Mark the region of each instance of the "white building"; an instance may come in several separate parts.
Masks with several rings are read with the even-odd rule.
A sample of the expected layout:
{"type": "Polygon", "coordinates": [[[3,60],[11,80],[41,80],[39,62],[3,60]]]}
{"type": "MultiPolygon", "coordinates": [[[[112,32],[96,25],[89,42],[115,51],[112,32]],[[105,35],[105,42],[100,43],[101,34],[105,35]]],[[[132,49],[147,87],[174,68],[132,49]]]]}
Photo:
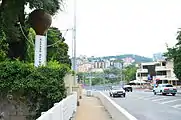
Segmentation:
{"type": "Polygon", "coordinates": [[[167,82],[173,84],[177,84],[178,79],[176,77],[173,71],[173,63],[172,61],[168,61],[164,60],[162,61],[154,62],[142,63],[139,65],[139,69],[137,69],[136,75],[136,79],[139,80],[143,80],[147,81],[148,79],[148,75],[153,74],[155,77],[157,81],[158,79],[160,83],[165,82],[163,83],[167,82]]]}

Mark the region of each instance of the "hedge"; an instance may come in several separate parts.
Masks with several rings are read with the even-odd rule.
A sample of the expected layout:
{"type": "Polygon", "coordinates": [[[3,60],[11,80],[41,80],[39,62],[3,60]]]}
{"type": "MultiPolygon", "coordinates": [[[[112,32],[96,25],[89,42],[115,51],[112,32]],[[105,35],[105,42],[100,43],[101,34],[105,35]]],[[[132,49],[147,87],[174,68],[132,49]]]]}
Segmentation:
{"type": "Polygon", "coordinates": [[[64,83],[63,78],[65,75],[69,70],[69,68],[65,65],[58,64],[57,62],[49,62],[47,66],[46,67],[42,67],[36,68],[31,64],[25,63],[23,63],[19,61],[3,61],[5,62],[0,62],[0,87],[1,95],[0,97],[4,98],[8,96],[12,96],[12,99],[21,101],[27,106],[29,113],[34,113],[32,116],[32,114],[28,116],[28,119],[34,119],[40,116],[42,112],[46,111],[52,107],[54,103],[61,101],[62,99],[66,97],[66,91],[64,83]]]}

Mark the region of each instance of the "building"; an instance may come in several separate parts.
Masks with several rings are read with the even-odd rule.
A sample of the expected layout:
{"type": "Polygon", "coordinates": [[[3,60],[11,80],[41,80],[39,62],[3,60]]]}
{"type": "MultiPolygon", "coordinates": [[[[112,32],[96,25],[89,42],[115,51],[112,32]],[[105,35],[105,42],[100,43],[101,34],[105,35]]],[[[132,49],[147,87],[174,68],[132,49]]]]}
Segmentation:
{"type": "Polygon", "coordinates": [[[135,61],[136,60],[131,57],[127,57],[122,59],[124,63],[124,65],[125,67],[131,65],[135,62],[135,61]]]}
{"type": "Polygon", "coordinates": [[[163,61],[151,62],[145,63],[141,63],[138,67],[136,74],[136,79],[139,80],[150,81],[147,79],[152,78],[152,80],[154,75],[155,77],[155,79],[158,80],[158,83],[168,83],[176,85],[178,80],[175,75],[173,71],[173,63],[172,61],[162,60],[163,61]]]}
{"type": "Polygon", "coordinates": [[[82,63],[84,64],[80,64],[77,69],[77,72],[89,72],[89,71],[92,66],[90,63],[82,63]]]}

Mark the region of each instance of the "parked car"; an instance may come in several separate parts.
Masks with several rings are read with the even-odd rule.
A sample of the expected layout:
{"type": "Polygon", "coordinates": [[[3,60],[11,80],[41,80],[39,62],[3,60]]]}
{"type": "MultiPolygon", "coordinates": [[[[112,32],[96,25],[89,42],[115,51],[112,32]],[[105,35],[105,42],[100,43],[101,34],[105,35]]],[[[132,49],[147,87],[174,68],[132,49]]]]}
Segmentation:
{"type": "Polygon", "coordinates": [[[173,85],[169,84],[160,84],[155,88],[153,90],[155,96],[157,93],[160,93],[164,95],[171,94],[172,94],[174,97],[177,92],[177,90],[174,86],[173,88],[173,85]]]}
{"type": "Polygon", "coordinates": [[[133,90],[132,86],[128,85],[124,85],[123,88],[126,92],[132,92],[133,90]]]}
{"type": "Polygon", "coordinates": [[[126,94],[125,90],[121,87],[112,87],[109,93],[111,97],[117,97],[115,96],[124,97],[126,96],[126,94]]]}

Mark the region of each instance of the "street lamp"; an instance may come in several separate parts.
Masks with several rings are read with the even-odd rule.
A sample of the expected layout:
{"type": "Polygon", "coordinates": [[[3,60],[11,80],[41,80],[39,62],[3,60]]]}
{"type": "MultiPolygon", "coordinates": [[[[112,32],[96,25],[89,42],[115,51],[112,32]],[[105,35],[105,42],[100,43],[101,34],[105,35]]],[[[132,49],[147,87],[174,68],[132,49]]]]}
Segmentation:
{"type": "Polygon", "coordinates": [[[34,65],[37,67],[42,65],[46,65],[47,49],[47,39],[46,34],[52,22],[52,18],[50,14],[48,14],[45,10],[41,9],[38,9],[34,10],[34,11],[30,13],[29,18],[29,22],[31,26],[35,31],[36,32],[35,43],[35,50],[34,65]]]}
{"type": "Polygon", "coordinates": [[[73,57],[73,67],[72,67],[75,73],[74,76],[74,85],[78,84],[77,83],[76,78],[76,10],[77,0],[74,0],[74,21],[73,34],[73,41],[72,42],[73,46],[72,55],[73,53],[72,59],[73,57]]]}
{"type": "Polygon", "coordinates": [[[121,80],[123,86],[123,71],[124,65],[123,61],[120,61],[121,65],[121,80]]]}

